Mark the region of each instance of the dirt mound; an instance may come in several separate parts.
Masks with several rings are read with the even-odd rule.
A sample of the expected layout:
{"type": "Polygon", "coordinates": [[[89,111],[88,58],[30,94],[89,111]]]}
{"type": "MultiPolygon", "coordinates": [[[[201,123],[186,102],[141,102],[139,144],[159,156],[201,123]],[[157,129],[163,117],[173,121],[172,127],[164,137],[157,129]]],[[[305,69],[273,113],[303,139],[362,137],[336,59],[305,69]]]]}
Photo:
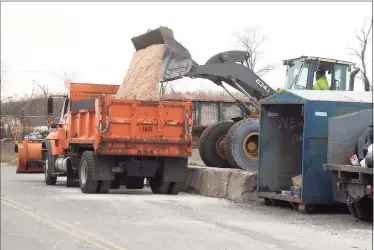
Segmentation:
{"type": "Polygon", "coordinates": [[[123,99],[160,101],[159,87],[160,71],[160,67],[162,62],[162,58],[164,53],[164,44],[158,44],[156,45],[152,45],[144,49],[138,51],[134,53],[130,66],[124,78],[123,84],[120,87],[115,97],[123,99]]]}

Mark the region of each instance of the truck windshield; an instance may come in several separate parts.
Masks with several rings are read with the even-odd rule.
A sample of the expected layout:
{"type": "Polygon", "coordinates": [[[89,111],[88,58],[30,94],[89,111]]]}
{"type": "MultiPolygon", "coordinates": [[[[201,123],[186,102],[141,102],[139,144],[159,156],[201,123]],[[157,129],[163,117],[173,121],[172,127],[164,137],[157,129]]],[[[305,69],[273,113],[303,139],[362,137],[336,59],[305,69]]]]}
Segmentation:
{"type": "Polygon", "coordinates": [[[292,65],[288,67],[285,86],[286,89],[306,89],[307,84],[308,68],[308,64],[307,62],[297,61],[293,61],[292,65]]]}

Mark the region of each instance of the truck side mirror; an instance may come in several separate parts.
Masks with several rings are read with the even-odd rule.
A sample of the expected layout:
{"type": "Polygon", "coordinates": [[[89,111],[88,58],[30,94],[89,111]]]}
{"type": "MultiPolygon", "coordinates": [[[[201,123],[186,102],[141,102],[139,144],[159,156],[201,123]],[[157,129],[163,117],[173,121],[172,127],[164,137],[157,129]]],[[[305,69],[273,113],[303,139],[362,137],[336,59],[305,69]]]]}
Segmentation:
{"type": "Polygon", "coordinates": [[[48,122],[49,124],[53,124],[54,120],[53,109],[53,98],[51,97],[48,98],[47,108],[48,118],[48,122]]]}
{"type": "Polygon", "coordinates": [[[51,114],[53,114],[53,97],[49,97],[48,100],[47,109],[48,115],[51,114]]]}

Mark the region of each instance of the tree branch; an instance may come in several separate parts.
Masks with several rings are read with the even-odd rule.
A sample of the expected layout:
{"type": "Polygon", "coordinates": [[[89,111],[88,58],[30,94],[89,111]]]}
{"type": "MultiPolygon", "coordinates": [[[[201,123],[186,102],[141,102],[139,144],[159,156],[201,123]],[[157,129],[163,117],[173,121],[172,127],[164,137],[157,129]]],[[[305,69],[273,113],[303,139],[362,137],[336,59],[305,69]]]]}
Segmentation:
{"type": "Polygon", "coordinates": [[[361,63],[362,70],[361,71],[361,75],[357,76],[363,83],[365,90],[366,91],[370,91],[371,87],[371,86],[367,73],[367,67],[370,61],[372,60],[366,61],[366,50],[368,46],[370,36],[370,32],[372,32],[373,19],[371,19],[370,25],[366,32],[365,25],[366,27],[366,20],[364,23],[362,27],[358,33],[357,30],[355,35],[356,37],[359,42],[359,46],[360,50],[359,50],[352,48],[348,48],[351,52],[347,54],[352,55],[353,55],[358,57],[361,63]]]}
{"type": "Polygon", "coordinates": [[[256,74],[261,77],[262,76],[271,71],[274,70],[275,66],[273,65],[268,65],[256,71],[256,74]]]}
{"type": "Polygon", "coordinates": [[[44,85],[38,84],[37,85],[43,93],[45,97],[48,97],[49,91],[49,89],[48,85],[44,85]]]}
{"type": "Polygon", "coordinates": [[[262,68],[258,69],[257,70],[258,64],[258,60],[260,56],[263,52],[259,50],[265,40],[265,36],[263,36],[259,35],[258,30],[256,29],[247,28],[243,33],[236,32],[234,35],[238,44],[240,47],[245,49],[249,54],[248,65],[249,63],[249,68],[262,75],[263,75],[269,72],[275,68],[270,65],[268,65],[262,68]]]}

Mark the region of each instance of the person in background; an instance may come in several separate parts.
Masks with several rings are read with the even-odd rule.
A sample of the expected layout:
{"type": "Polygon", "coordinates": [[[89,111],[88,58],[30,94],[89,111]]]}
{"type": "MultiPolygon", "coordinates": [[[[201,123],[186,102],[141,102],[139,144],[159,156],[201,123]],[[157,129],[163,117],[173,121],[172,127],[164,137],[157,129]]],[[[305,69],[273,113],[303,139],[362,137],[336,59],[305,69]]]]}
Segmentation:
{"type": "Polygon", "coordinates": [[[316,90],[327,90],[329,89],[329,85],[327,79],[325,75],[325,71],[320,70],[316,72],[316,82],[313,86],[313,89],[316,90]]]}

